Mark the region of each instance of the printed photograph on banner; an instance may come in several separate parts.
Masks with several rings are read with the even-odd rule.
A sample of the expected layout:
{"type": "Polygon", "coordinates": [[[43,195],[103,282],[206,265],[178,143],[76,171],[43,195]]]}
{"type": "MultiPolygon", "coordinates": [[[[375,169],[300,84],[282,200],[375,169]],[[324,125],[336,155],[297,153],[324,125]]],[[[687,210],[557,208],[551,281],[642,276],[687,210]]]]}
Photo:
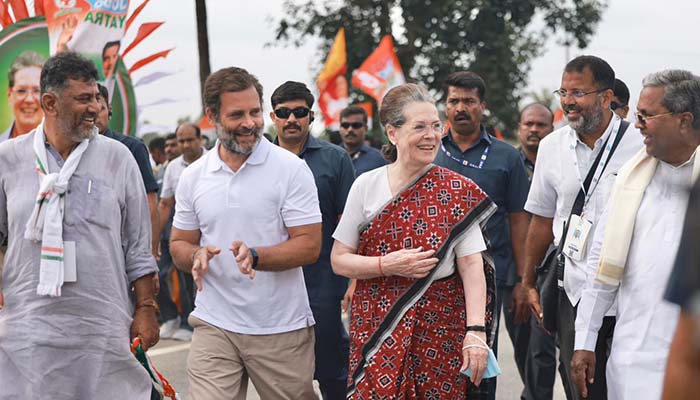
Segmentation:
{"type": "Polygon", "coordinates": [[[115,80],[114,72],[122,49],[121,41],[124,34],[129,2],[128,0],[54,0],[44,2],[49,32],[49,40],[52,55],[64,51],[74,51],[80,53],[94,62],[100,74],[101,83],[109,89],[111,99],[114,92],[115,80]]]}
{"type": "Polygon", "coordinates": [[[0,31],[0,93],[4,94],[0,98],[0,142],[28,133],[40,123],[43,117],[43,112],[40,105],[40,75],[42,66],[49,56],[49,48],[47,38],[46,22],[42,16],[23,20],[0,31]]]}

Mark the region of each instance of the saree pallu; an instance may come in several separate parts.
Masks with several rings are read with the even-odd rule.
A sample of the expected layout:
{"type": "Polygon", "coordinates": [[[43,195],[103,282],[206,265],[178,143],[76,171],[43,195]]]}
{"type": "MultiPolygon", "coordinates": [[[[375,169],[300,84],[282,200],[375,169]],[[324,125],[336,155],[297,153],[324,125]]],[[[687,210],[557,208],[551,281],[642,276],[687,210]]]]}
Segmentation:
{"type": "MultiPolygon", "coordinates": [[[[351,307],[349,378],[347,397],[354,399],[465,399],[467,394],[467,378],[459,373],[462,362],[462,344],[466,331],[465,293],[462,282],[456,270],[454,249],[460,238],[472,226],[483,227],[496,208],[484,192],[470,180],[449,170],[433,166],[376,213],[361,228],[358,254],[366,256],[381,256],[397,250],[420,247],[436,250],[435,257],[439,259],[438,264],[426,278],[414,279],[395,276],[358,280],[351,307]],[[435,277],[454,266],[455,272],[441,279],[435,277]]],[[[484,270],[487,283],[486,314],[487,340],[491,341],[494,333],[495,277],[490,257],[484,253],[484,270]]]]}

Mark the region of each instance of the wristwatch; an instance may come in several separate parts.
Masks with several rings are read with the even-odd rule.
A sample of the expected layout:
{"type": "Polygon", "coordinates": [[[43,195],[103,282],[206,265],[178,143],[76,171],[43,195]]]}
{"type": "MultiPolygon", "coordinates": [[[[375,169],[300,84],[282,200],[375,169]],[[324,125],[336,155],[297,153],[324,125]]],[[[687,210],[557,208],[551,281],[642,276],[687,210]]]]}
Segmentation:
{"type": "Polygon", "coordinates": [[[259,257],[258,252],[253,248],[249,248],[249,250],[252,256],[253,260],[251,268],[254,270],[257,268],[259,257]]]}

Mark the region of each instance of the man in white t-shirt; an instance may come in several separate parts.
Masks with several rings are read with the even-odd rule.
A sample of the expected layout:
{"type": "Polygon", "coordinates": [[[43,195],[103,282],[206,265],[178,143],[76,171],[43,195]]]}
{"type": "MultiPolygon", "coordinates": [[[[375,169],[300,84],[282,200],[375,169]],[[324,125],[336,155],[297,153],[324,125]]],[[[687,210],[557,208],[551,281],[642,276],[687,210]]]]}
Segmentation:
{"type": "Polygon", "coordinates": [[[243,69],[232,67],[217,71],[206,80],[203,94],[207,117],[216,125],[218,144],[213,150],[188,167],[182,174],[176,193],[176,212],[173,224],[170,249],[176,266],[183,271],[191,272],[198,289],[195,309],[189,318],[194,334],[188,360],[188,374],[192,399],[212,399],[245,398],[248,375],[263,399],[316,399],[312,384],[314,368],[314,321],[305,287],[301,265],[315,263],[321,250],[321,215],[313,175],[303,160],[263,139],[262,87],[256,78],[243,69]]]}
{"type": "Polygon", "coordinates": [[[187,341],[191,340],[192,334],[192,329],[187,323],[187,319],[193,308],[194,296],[194,286],[191,276],[180,273],[174,274],[172,279],[180,281],[175,286],[180,288],[178,295],[180,307],[178,308],[171,297],[167,278],[171,272],[172,260],[167,243],[172,225],[175,200],[175,192],[181,175],[185,168],[197,160],[208,151],[201,144],[201,131],[197,125],[190,123],[183,123],[177,127],[175,134],[180,155],[168,163],[160,190],[159,211],[159,230],[165,242],[160,245],[159,273],[161,288],[158,297],[162,323],[160,333],[160,338],[187,341]]]}

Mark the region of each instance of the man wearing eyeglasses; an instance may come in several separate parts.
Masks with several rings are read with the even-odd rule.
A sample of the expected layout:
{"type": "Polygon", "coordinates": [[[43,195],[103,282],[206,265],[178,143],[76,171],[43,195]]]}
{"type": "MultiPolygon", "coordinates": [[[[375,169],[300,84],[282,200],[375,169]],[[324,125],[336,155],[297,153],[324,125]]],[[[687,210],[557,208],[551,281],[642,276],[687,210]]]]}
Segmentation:
{"type": "Polygon", "coordinates": [[[9,69],[8,96],[8,102],[14,116],[14,120],[7,130],[0,135],[0,142],[12,138],[28,133],[36,127],[41,121],[43,117],[43,112],[40,103],[40,77],[41,69],[45,61],[44,57],[33,51],[27,51],[22,53],[14,60],[9,69]]]}
{"type": "Polygon", "coordinates": [[[681,239],[690,188],[700,172],[700,155],[697,151],[700,140],[700,77],[684,70],[668,70],[648,75],[644,80],[638,104],[636,127],[642,132],[645,146],[620,170],[591,246],[586,286],[581,296],[576,321],[575,352],[572,363],[574,382],[586,398],[586,383],[600,367],[593,352],[605,311],[616,305],[616,325],[606,371],[609,398],[617,400],[660,399],[674,329],[679,319],[680,307],[663,300],[681,239]]]}
{"type": "Polygon", "coordinates": [[[355,175],[359,176],[363,173],[385,165],[386,162],[379,151],[370,146],[365,143],[365,136],[367,133],[367,122],[368,118],[367,113],[363,108],[356,106],[351,106],[342,110],[340,114],[340,127],[339,132],[345,149],[349,154],[352,160],[355,171],[355,175]]]}
{"type": "Polygon", "coordinates": [[[612,111],[623,119],[625,119],[629,112],[629,101],[630,95],[629,90],[626,84],[620,79],[616,78],[613,90],[614,96],[610,106],[612,111]]]}
{"type": "Polygon", "coordinates": [[[304,278],[311,308],[316,322],[315,328],[315,368],[314,379],[319,381],[321,392],[324,400],[345,399],[347,376],[347,364],[349,356],[349,340],[341,319],[341,303],[345,296],[350,296],[347,278],[339,276],[333,273],[330,262],[330,254],[333,243],[332,236],[345,206],[346,199],[355,177],[352,162],[347,152],[338,146],[318,139],[310,134],[310,125],[315,118],[312,110],[315,98],[303,83],[288,81],[276,89],[271,96],[272,111],[270,115],[278,134],[276,144],[305,160],[314,175],[322,217],[322,244],[321,253],[317,262],[303,267],[304,278]]]}
{"type": "MultiPolygon", "coordinates": [[[[570,61],[564,69],[560,88],[555,92],[560,98],[562,108],[569,124],[556,130],[541,141],[531,187],[525,209],[533,214],[527,233],[523,284],[527,289],[531,310],[541,325],[544,316],[538,290],[535,286],[535,267],[541,264],[550,245],[564,240],[564,268],[558,295],[558,304],[547,304],[547,309],[558,313],[556,331],[560,354],[560,372],[568,400],[581,399],[581,393],[571,381],[571,360],[574,348],[574,324],[577,308],[586,279],[586,265],[590,252],[586,243],[591,242],[602,211],[609,198],[610,189],[619,169],[642,147],[641,135],[631,124],[625,128],[621,118],[610,110],[610,104],[613,97],[614,71],[606,61],[594,56],[580,56],[570,61]],[[584,187],[588,187],[581,197],[582,211],[570,217],[576,197],[584,187]],[[564,224],[570,225],[569,236],[564,236],[564,224]]],[[[587,389],[589,397],[596,399],[606,399],[605,364],[614,325],[613,309],[604,320],[594,347],[597,366],[596,372],[587,389]]]]}
{"type": "MultiPolygon", "coordinates": [[[[486,106],[486,85],[482,78],[473,72],[459,71],[448,76],[445,83],[446,114],[450,129],[442,140],[441,149],[436,156],[435,164],[455,171],[473,180],[497,205],[498,209],[486,224],[490,245],[489,250],[494,259],[496,272],[497,290],[496,320],[500,322],[500,310],[503,305],[506,327],[514,347],[516,363],[521,376],[524,376],[530,327],[526,293],[521,284],[525,237],[530,216],[523,210],[529,188],[528,176],[518,151],[512,146],[488,134],[481,122],[486,106]]],[[[491,379],[480,385],[488,391],[489,398],[494,399],[496,390],[495,379],[491,379]]],[[[498,340],[497,334],[493,341],[493,350],[497,354],[498,340]]]]}

